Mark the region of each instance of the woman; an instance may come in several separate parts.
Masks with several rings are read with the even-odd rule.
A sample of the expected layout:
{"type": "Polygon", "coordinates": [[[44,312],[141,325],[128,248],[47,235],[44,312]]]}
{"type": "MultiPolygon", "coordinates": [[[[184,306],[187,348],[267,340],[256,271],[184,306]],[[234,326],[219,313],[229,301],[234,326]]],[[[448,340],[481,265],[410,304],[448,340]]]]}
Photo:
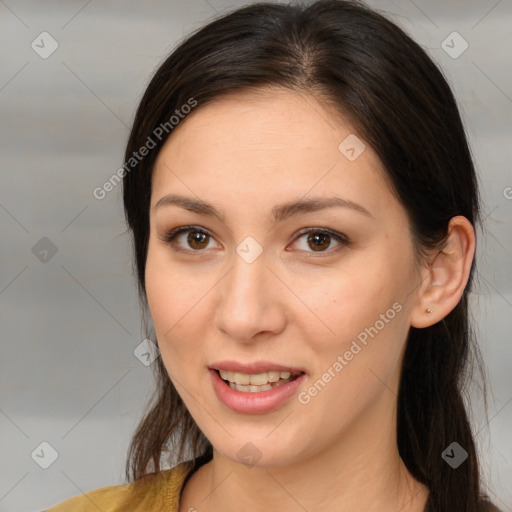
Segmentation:
{"type": "Polygon", "coordinates": [[[218,18],[182,42],[156,72],[139,105],[122,166],[126,218],[133,235],[139,291],[144,310],[150,313],[159,350],[155,399],[134,434],[127,463],[127,485],[103,488],[69,500],[50,510],[165,511],[299,510],[443,512],[496,510],[482,494],[475,442],[461,394],[473,347],[468,316],[468,296],[472,284],[479,206],[476,176],[456,103],[444,77],[423,50],[390,21],[361,4],[339,0],[323,0],[307,6],[258,3],[218,18]]]}

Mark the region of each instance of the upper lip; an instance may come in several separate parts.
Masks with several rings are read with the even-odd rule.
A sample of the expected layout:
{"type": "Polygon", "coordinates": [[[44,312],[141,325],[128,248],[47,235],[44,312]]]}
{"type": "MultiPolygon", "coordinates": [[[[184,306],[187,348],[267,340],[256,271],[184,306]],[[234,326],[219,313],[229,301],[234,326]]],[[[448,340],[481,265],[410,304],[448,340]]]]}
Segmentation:
{"type": "Polygon", "coordinates": [[[257,361],[250,363],[243,363],[231,360],[229,361],[222,361],[214,363],[209,366],[210,369],[219,370],[221,369],[235,372],[251,374],[256,374],[275,370],[273,371],[289,372],[292,374],[297,374],[306,373],[304,369],[299,367],[283,365],[268,361],[257,361]]]}

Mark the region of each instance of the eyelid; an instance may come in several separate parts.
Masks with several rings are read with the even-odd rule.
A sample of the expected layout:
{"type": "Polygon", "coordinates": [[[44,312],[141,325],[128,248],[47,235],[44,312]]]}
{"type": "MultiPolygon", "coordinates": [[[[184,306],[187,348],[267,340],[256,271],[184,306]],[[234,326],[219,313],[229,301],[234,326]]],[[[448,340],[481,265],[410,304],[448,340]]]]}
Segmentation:
{"type": "MultiPolygon", "coordinates": [[[[293,243],[294,243],[305,235],[311,233],[326,234],[338,242],[339,246],[332,249],[328,249],[324,251],[299,251],[307,254],[307,257],[322,257],[322,255],[330,255],[336,252],[340,246],[351,247],[353,243],[348,236],[343,233],[326,228],[312,226],[301,229],[294,234],[293,243]]],[[[158,236],[159,239],[168,244],[172,245],[176,238],[183,233],[191,232],[195,232],[207,235],[213,239],[213,235],[206,229],[199,226],[188,225],[186,226],[179,226],[158,236]]],[[[205,250],[198,250],[178,248],[173,247],[173,250],[197,256],[202,256],[205,250]]]]}

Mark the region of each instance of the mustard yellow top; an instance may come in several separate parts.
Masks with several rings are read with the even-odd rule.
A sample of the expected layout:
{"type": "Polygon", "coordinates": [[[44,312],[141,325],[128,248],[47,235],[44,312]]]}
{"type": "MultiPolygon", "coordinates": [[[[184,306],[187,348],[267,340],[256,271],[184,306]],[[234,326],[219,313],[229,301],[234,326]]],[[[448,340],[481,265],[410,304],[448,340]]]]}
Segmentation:
{"type": "MultiPolygon", "coordinates": [[[[164,470],[157,474],[151,474],[130,484],[124,484],[100,488],[72,497],[49,509],[42,512],[169,512],[178,512],[178,508],[181,491],[187,478],[194,466],[192,461],[185,461],[170,469],[164,470]]],[[[482,499],[479,504],[479,512],[502,512],[489,501],[482,499]]],[[[424,511],[431,510],[430,497],[424,511]]]]}
{"type": "Polygon", "coordinates": [[[145,512],[156,511],[177,512],[180,494],[186,478],[193,466],[192,461],[185,461],[168,470],[164,470],[157,474],[148,475],[132,483],[99,488],[70,498],[43,512],[99,512],[145,512]]]}

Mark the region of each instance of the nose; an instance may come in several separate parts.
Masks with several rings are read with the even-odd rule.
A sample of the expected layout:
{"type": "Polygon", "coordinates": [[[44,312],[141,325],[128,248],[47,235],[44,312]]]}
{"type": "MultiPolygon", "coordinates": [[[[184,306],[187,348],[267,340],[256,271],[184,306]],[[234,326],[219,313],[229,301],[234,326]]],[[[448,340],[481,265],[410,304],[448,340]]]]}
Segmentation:
{"type": "Polygon", "coordinates": [[[232,268],[228,271],[217,290],[219,294],[216,313],[216,325],[225,335],[237,341],[249,343],[260,337],[265,333],[275,335],[282,331],[286,324],[285,306],[286,298],[286,287],[276,275],[275,271],[269,267],[265,251],[250,263],[237,254],[234,255],[232,268]]]}

